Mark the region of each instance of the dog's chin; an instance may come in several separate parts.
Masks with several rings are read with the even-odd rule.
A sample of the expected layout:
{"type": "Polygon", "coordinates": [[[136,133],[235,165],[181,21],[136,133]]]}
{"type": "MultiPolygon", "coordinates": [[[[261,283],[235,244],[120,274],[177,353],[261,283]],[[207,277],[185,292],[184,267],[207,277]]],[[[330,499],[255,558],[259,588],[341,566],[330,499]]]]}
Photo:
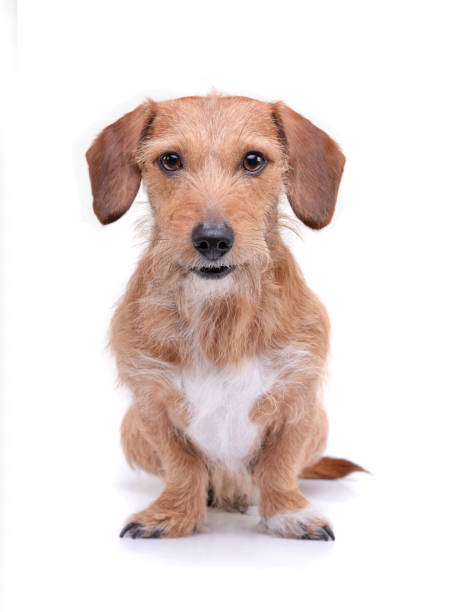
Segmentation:
{"type": "Polygon", "coordinates": [[[196,267],[191,269],[192,273],[201,278],[211,280],[217,280],[222,279],[228,276],[235,270],[236,266],[230,266],[222,265],[220,266],[212,266],[196,267]]]}
{"type": "Polygon", "coordinates": [[[207,266],[199,267],[189,268],[189,272],[185,278],[184,287],[186,294],[191,301],[201,303],[206,300],[219,298],[232,293],[238,290],[240,284],[233,273],[236,269],[236,266],[207,266]]]}

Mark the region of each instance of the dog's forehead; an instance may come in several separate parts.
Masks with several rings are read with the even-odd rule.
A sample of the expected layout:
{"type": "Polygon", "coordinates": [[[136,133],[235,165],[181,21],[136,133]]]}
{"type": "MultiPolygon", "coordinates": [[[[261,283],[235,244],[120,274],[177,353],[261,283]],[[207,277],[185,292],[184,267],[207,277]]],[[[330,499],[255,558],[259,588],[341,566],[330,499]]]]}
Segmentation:
{"type": "Polygon", "coordinates": [[[264,137],[272,139],[277,136],[276,124],[273,119],[273,109],[271,104],[249,98],[239,97],[229,97],[210,96],[206,97],[195,97],[181,98],[157,103],[157,111],[152,126],[152,136],[167,136],[176,134],[195,139],[220,140],[248,135],[264,137]]]}

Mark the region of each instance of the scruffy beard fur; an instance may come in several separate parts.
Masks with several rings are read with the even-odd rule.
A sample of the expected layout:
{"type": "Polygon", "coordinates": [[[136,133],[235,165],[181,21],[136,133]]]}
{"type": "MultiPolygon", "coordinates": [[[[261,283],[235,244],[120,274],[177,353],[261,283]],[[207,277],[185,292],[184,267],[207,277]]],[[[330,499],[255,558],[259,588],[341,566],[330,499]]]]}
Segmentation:
{"type": "Polygon", "coordinates": [[[284,189],[297,216],[311,227],[320,228],[331,220],[344,159],[336,144],[321,131],[281,103],[272,105],[245,98],[188,98],[160,103],[149,101],[104,130],[88,152],[95,211],[104,224],[115,220],[129,208],[142,178],[152,209],[153,228],[149,241],[111,322],[110,345],[116,358],[120,381],[130,389],[134,399],[122,423],[122,444],[129,463],[164,477],[166,487],[160,498],[132,517],[121,533],[134,537],[184,537],[204,528],[207,503],[229,510],[246,511],[249,504],[258,503],[263,529],[277,536],[327,540],[334,538],[329,522],[314,511],[298,488],[297,477],[335,478],[362,468],[347,461],[322,457],[329,427],[320,397],[329,346],[329,323],[325,309],[306,284],[296,262],[282,240],[277,205],[284,189]],[[230,251],[216,262],[207,261],[192,245],[192,228],[211,219],[232,226],[236,239],[230,251]],[[262,150],[268,162],[259,176],[247,176],[238,164],[247,150],[262,150]],[[164,151],[182,151],[183,170],[170,176],[159,168],[157,160],[164,151]],[[207,266],[226,266],[232,270],[221,278],[203,278],[194,271],[207,266]]]}

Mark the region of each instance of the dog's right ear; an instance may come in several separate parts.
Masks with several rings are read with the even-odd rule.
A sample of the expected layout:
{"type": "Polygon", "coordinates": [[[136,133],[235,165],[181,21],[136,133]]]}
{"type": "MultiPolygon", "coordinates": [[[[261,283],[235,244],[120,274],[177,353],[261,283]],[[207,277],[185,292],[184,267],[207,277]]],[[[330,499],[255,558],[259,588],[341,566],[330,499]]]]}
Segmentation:
{"type": "Polygon", "coordinates": [[[96,215],[102,224],[107,224],[117,220],[129,209],[137,194],[141,179],[141,173],[136,157],[138,146],[154,115],[155,106],[152,101],[147,101],[103,130],[86,153],[93,197],[93,207],[96,215]]]}

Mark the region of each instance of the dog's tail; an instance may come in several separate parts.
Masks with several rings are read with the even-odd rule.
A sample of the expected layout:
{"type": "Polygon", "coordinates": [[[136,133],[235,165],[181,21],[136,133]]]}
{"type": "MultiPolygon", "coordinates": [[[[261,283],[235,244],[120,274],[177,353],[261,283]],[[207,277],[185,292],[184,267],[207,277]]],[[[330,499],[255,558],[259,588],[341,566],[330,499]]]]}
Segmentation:
{"type": "Polygon", "coordinates": [[[330,457],[322,457],[318,462],[304,469],[300,477],[307,479],[336,479],[341,478],[353,472],[369,472],[360,466],[348,460],[330,457]]]}

